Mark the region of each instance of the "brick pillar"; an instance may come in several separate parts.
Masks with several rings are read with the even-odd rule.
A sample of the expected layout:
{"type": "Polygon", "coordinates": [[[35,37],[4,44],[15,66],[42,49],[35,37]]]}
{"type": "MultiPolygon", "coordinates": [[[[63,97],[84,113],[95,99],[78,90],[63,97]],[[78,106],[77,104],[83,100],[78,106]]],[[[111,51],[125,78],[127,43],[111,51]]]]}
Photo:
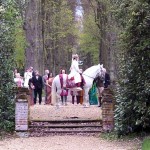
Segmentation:
{"type": "Polygon", "coordinates": [[[106,131],[110,131],[114,129],[114,98],[113,94],[110,89],[111,88],[105,88],[103,93],[102,104],[102,120],[103,130],[106,131]]]}
{"type": "Polygon", "coordinates": [[[29,116],[29,90],[26,88],[17,88],[16,98],[15,113],[15,126],[16,134],[21,137],[28,137],[29,133],[28,132],[29,116]]]}

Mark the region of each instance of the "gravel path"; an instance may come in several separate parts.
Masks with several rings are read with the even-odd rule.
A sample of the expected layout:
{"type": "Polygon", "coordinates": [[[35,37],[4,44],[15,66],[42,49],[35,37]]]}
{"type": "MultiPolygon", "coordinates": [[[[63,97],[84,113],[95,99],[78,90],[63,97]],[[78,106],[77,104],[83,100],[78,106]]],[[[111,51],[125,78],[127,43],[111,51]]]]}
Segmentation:
{"type": "MultiPolygon", "coordinates": [[[[135,139],[131,141],[108,141],[103,139],[99,137],[92,136],[70,135],[56,135],[54,136],[35,137],[23,138],[7,138],[3,140],[0,141],[0,150],[138,150],[139,145],[140,141],[137,140],[139,139],[135,139]]],[[[48,105],[41,104],[43,105],[36,104],[35,106],[31,106],[30,109],[30,119],[38,120],[40,119],[45,120],[54,119],[52,120],[66,119],[74,117],[77,117],[81,119],[100,119],[101,117],[101,108],[100,108],[96,106],[92,106],[88,108],[83,108],[82,106],[78,105],[73,105],[69,102],[67,106],[61,106],[58,108],[48,105]]]]}
{"type": "Polygon", "coordinates": [[[122,141],[124,142],[112,141],[114,142],[104,140],[100,138],[93,137],[75,136],[51,136],[49,137],[37,137],[23,138],[7,139],[3,141],[0,141],[0,150],[138,150],[137,146],[138,140],[130,141],[122,141]]]}

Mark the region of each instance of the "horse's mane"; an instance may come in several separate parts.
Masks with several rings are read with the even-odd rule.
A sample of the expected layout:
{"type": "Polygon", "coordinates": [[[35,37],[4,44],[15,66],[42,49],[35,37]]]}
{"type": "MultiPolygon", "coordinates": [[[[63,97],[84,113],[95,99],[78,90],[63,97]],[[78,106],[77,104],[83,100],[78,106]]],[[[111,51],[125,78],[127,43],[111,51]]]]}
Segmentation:
{"type": "Polygon", "coordinates": [[[93,73],[93,71],[97,71],[96,70],[98,66],[99,65],[96,65],[92,66],[86,69],[83,73],[84,76],[84,74],[89,75],[93,73]]]}

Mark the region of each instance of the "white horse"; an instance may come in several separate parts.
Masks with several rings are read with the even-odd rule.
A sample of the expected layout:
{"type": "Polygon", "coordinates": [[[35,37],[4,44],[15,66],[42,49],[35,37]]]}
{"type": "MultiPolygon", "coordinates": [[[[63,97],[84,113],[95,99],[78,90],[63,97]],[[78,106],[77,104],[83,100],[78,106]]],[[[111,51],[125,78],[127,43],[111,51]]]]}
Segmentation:
{"type": "MultiPolygon", "coordinates": [[[[103,79],[105,75],[105,68],[102,67],[104,66],[99,64],[94,66],[93,66],[85,70],[82,74],[83,77],[85,81],[85,84],[83,88],[84,90],[84,96],[83,100],[84,98],[83,104],[85,107],[89,107],[89,95],[88,93],[93,84],[93,80],[98,76],[102,77],[103,79]]],[[[54,105],[59,103],[61,90],[61,85],[59,75],[57,75],[54,79],[52,85],[52,104],[54,105]]],[[[63,84],[66,85],[67,77],[68,75],[67,74],[63,74],[63,84]]]]}

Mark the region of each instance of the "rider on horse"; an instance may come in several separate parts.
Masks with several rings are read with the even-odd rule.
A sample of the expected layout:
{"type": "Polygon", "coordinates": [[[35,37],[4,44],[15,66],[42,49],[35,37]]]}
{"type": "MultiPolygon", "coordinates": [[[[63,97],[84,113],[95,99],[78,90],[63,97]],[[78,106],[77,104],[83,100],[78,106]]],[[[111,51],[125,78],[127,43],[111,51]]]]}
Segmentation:
{"type": "Polygon", "coordinates": [[[81,79],[81,75],[79,75],[83,73],[82,72],[79,68],[79,61],[78,63],[79,59],[79,56],[77,54],[73,54],[75,55],[72,55],[72,62],[70,70],[71,71],[69,75],[68,74],[68,79],[73,79],[74,77],[74,81],[77,87],[76,90],[82,90],[81,86],[80,88],[81,79]]]}

